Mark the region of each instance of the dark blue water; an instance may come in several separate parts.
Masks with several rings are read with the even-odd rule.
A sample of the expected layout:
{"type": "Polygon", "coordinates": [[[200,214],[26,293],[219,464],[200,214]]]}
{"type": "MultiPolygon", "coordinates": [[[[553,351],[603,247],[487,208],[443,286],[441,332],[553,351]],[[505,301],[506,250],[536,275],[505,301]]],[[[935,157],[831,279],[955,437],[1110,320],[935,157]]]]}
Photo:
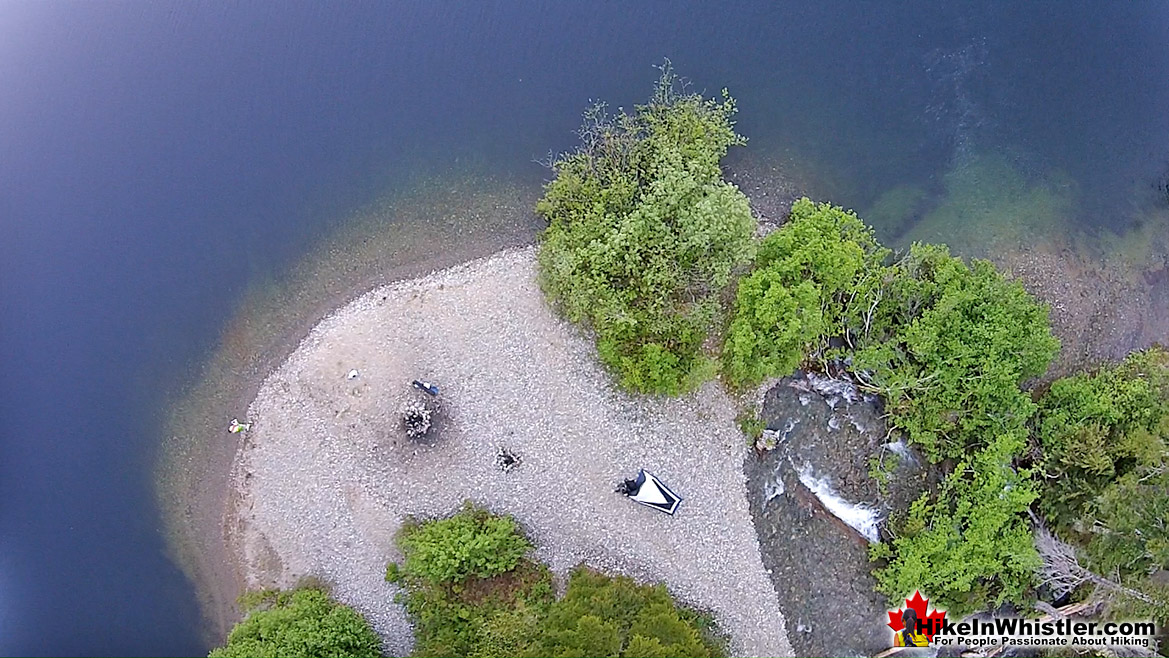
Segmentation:
{"type": "Polygon", "coordinates": [[[1037,169],[1059,168],[1074,176],[1081,190],[1083,222],[1123,223],[1116,197],[1156,186],[1169,167],[1169,5],[1154,3],[825,4],[760,2],[730,6],[702,3],[275,3],[0,3],[0,654],[197,654],[205,652],[192,588],[165,556],[150,476],[163,398],[192,380],[247,281],[282,270],[349,211],[418,171],[472,158],[537,181],[544,174],[531,160],[570,145],[580,111],[592,97],[627,106],[646,97],[663,55],[705,91],[729,86],[741,103],[740,127],[760,152],[794,146],[822,170],[839,171],[841,203],[861,207],[888,185],[930,179],[973,151],[1012,148],[1037,169]]]}

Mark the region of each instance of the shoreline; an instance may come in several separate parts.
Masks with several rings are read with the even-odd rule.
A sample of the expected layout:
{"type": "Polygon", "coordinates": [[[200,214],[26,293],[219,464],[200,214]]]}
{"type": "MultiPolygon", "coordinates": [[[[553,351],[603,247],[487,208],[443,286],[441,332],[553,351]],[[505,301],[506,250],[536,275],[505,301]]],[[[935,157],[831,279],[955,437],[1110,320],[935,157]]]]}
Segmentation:
{"type": "Polygon", "coordinates": [[[226,512],[234,503],[230,483],[241,442],[239,436],[226,432],[226,423],[233,417],[243,418],[266,377],[283,363],[322,318],[378,285],[414,278],[511,247],[532,243],[542,225],[531,210],[532,187],[487,176],[461,174],[428,182],[395,198],[379,201],[355,213],[358,217],[307,255],[279,289],[249,289],[238,305],[239,309],[197,380],[170,407],[155,481],[171,556],[195,586],[209,646],[221,643],[240,615],[235,599],[244,589],[243,573],[229,541],[226,512]],[[433,244],[445,245],[442,252],[434,251],[433,244]]]}
{"type": "Polygon", "coordinates": [[[549,310],[536,282],[535,247],[508,250],[423,277],[375,288],[322,320],[282,366],[266,379],[248,415],[253,425],[232,477],[238,503],[230,515],[249,588],[290,587],[307,575],[330,583],[335,598],[361,611],[383,638],[390,655],[408,655],[413,643],[412,627],[401,606],[393,602],[396,587],[382,579],[386,562],[399,558],[392,538],[405,516],[445,517],[467,499],[515,517],[532,534],[537,557],[561,577],[580,563],[664,584],[685,604],[712,612],[731,639],[732,655],[791,655],[777,596],[765,570],[749,507],[744,464],[750,453],[736,422],[737,406],[716,381],[707,383],[697,393],[674,399],[643,398],[618,392],[597,360],[591,339],[549,310]],[[409,440],[397,422],[400,409],[415,394],[408,383],[414,376],[440,383],[445,422],[433,446],[409,440]],[[661,475],[687,499],[673,518],[636,506],[613,492],[614,483],[643,466],[661,475]],[[491,467],[498,446],[517,452],[524,462],[511,474],[491,467]]]}
{"type": "MultiPolygon", "coordinates": [[[[241,311],[225,331],[222,343],[191,397],[212,401],[192,413],[172,415],[171,447],[194,435],[196,445],[168,451],[171,463],[186,457],[187,481],[195,480],[193,487],[160,486],[176,560],[197,585],[214,644],[223,638],[239,616],[233,601],[245,584],[225,512],[238,504],[229,486],[239,455],[239,442],[223,428],[233,415],[241,418],[257,396],[264,381],[282,365],[324,319],[379,286],[411,279],[496,254],[500,250],[532,243],[542,223],[530,210],[538,193],[529,187],[479,179],[447,194],[419,195],[413,201],[416,224],[385,222],[384,217],[396,214],[382,204],[369,214],[381,214],[382,220],[364,221],[306,256],[283,292],[251,294],[240,304],[241,311]],[[347,269],[354,251],[369,250],[370,239],[383,244],[394,242],[409,233],[411,247],[394,244],[389,257],[362,259],[356,269],[347,269]],[[493,195],[482,188],[505,187],[515,203],[506,209],[468,210],[493,195]],[[256,297],[260,309],[280,304],[301,309],[273,320],[248,309],[256,297]],[[327,283],[314,282],[315,273],[333,268],[343,273],[327,283]],[[286,290],[316,285],[316,293],[307,301],[286,290]],[[434,243],[455,246],[437,254],[430,250],[434,243]],[[472,226],[463,217],[493,220],[472,226]],[[445,218],[438,231],[432,225],[435,214],[445,218]],[[216,427],[210,419],[223,419],[216,427]]],[[[1106,312],[1122,302],[1107,295],[1110,289],[1130,289],[1119,264],[1086,260],[1083,254],[1057,248],[1058,236],[1052,236],[1044,243],[1022,246],[992,259],[1052,307],[1053,327],[1064,342],[1059,371],[1092,365],[1126,346],[1139,347],[1165,329],[1164,317],[1150,318],[1134,332],[1132,315],[1117,316],[1106,312]],[[1116,272],[1109,277],[1067,276],[1086,264],[1090,270],[1116,272]]],[[[774,166],[767,172],[756,166],[745,172],[754,190],[781,190],[766,199],[767,215],[776,220],[786,197],[796,194],[774,166]]],[[[1124,300],[1124,306],[1140,308],[1140,298],[1124,300]]],[[[1150,286],[1148,294],[1166,294],[1162,288],[1150,286]]]]}

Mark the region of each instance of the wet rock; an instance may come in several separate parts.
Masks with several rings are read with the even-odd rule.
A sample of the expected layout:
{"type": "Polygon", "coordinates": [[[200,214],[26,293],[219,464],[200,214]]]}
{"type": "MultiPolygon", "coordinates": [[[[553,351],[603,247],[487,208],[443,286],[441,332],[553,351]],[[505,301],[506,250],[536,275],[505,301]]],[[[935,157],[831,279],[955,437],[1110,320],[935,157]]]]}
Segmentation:
{"type": "Polygon", "coordinates": [[[764,559],[790,627],[798,630],[789,635],[796,655],[873,655],[891,646],[891,632],[885,625],[888,602],[875,591],[868,554],[869,542],[877,539],[891,512],[907,508],[926,486],[930,474],[922,465],[927,463],[911,447],[888,436],[878,399],[865,395],[844,375],[832,377],[800,373],[777,384],[765,396],[762,414],[774,446],[746,464],[750,505],[764,559]],[[870,470],[883,474],[880,482],[870,476],[870,470]]]}

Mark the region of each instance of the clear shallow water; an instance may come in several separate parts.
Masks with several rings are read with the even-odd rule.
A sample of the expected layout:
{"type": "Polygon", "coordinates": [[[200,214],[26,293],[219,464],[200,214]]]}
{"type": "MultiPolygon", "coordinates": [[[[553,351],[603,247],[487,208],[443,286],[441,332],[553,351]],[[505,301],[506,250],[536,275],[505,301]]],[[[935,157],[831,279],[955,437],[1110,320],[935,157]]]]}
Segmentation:
{"type": "Polygon", "coordinates": [[[483,161],[538,182],[545,172],[532,162],[550,150],[570,148],[579,113],[592,97],[627,106],[645,98],[664,55],[701,90],[729,87],[741,103],[740,126],[758,152],[796,152],[811,171],[832,172],[834,201],[863,209],[894,185],[913,184],[938,193],[946,173],[989,153],[1006,153],[1025,176],[1045,177],[1062,170],[1079,190],[1071,212],[1084,226],[1122,226],[1135,209],[1160,202],[1154,190],[1169,168],[1169,7],[1156,3],[966,5],[744,4],[733,11],[699,3],[567,6],[560,3],[281,5],[280,9],[234,4],[0,4],[0,654],[190,654],[204,652],[193,591],[167,559],[149,483],[164,395],[191,380],[248,281],[280,271],[352,209],[419,172],[483,161]]]}

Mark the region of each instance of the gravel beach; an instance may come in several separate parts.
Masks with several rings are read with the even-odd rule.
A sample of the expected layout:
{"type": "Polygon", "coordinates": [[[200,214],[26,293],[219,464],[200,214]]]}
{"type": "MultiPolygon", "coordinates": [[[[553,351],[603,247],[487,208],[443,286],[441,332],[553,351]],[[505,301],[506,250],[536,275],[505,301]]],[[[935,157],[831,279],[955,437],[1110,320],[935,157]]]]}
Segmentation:
{"type": "Polygon", "coordinates": [[[550,312],[536,283],[535,249],[523,248],[369,292],[323,320],[281,367],[264,381],[247,417],[254,425],[246,435],[232,474],[235,506],[229,510],[229,543],[239,558],[249,587],[290,586],[303,576],[316,576],[331,584],[336,597],[367,615],[392,655],[408,655],[413,637],[405,612],[393,600],[396,587],[383,581],[385,563],[399,558],[392,537],[406,515],[444,516],[468,499],[518,518],[538,546],[537,556],[562,575],[581,562],[645,580],[663,581],[684,603],[711,611],[731,639],[731,653],[746,656],[792,655],[774,587],[764,569],[749,508],[743,465],[749,451],[735,421],[735,405],[714,382],[692,395],[671,400],[633,398],[617,391],[599,364],[591,341],[550,312]],[[438,383],[444,418],[432,446],[408,440],[399,422],[404,405],[419,394],[409,386],[414,378],[438,383]],[[656,474],[685,499],[674,518],[639,506],[612,491],[621,478],[634,476],[640,466],[656,474]],[[507,474],[493,467],[500,446],[520,456],[522,464],[507,474]]]}

